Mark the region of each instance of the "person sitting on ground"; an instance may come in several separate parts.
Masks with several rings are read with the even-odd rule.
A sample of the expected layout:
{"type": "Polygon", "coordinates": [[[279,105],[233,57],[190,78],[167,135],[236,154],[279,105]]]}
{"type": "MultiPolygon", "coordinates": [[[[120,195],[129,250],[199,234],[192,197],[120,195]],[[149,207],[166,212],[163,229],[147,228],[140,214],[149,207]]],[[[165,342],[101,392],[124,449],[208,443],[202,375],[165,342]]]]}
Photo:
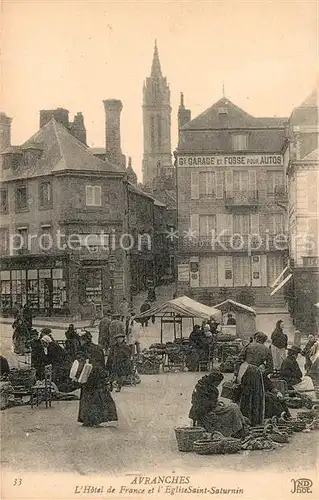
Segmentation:
{"type": "Polygon", "coordinates": [[[73,361],[77,358],[77,355],[81,348],[81,344],[79,335],[78,334],[75,329],[73,324],[70,324],[68,328],[65,333],[66,340],[65,345],[65,350],[72,362],[73,361]]]}
{"type": "Polygon", "coordinates": [[[236,325],[236,322],[235,317],[234,319],[231,313],[228,313],[227,318],[228,316],[227,322],[227,326],[232,325],[236,325]]]}
{"type": "Polygon", "coordinates": [[[132,374],[131,351],[130,347],[126,344],[125,339],[125,333],[119,333],[115,335],[114,340],[115,341],[113,345],[111,345],[110,352],[106,364],[106,368],[110,376],[111,380],[116,382],[117,385],[116,392],[120,392],[123,385],[127,377],[132,374]]]}
{"type": "Polygon", "coordinates": [[[306,374],[307,376],[311,377],[312,381],[313,381],[314,385],[318,386],[319,384],[319,341],[316,341],[316,342],[311,349],[309,356],[311,363],[311,365],[306,374]]]}
{"type": "Polygon", "coordinates": [[[98,344],[105,352],[109,349],[110,345],[110,325],[112,320],[111,319],[111,312],[107,311],[103,316],[101,320],[100,319],[99,327],[98,344]]]}
{"type": "Polygon", "coordinates": [[[298,355],[301,351],[300,347],[293,346],[288,349],[288,353],[287,358],[283,361],[280,372],[281,378],[287,382],[288,388],[297,391],[303,392],[312,399],[315,399],[314,385],[312,379],[308,376],[303,376],[297,361],[298,355]]]}
{"type": "Polygon", "coordinates": [[[6,380],[10,372],[10,369],[9,364],[7,359],[1,355],[0,356],[0,379],[2,380],[6,380]]]}
{"type": "Polygon", "coordinates": [[[306,373],[310,368],[312,363],[310,358],[310,354],[311,350],[314,345],[316,341],[315,336],[311,334],[308,336],[308,340],[302,352],[301,353],[305,358],[305,366],[304,366],[306,373]]]}
{"type": "Polygon", "coordinates": [[[218,431],[226,437],[233,436],[243,436],[245,420],[237,404],[233,403],[225,403],[218,400],[219,394],[218,387],[224,378],[224,374],[214,369],[210,374],[203,377],[198,381],[192,395],[192,405],[189,413],[189,417],[195,424],[205,428],[206,432],[211,432],[218,431]]]}

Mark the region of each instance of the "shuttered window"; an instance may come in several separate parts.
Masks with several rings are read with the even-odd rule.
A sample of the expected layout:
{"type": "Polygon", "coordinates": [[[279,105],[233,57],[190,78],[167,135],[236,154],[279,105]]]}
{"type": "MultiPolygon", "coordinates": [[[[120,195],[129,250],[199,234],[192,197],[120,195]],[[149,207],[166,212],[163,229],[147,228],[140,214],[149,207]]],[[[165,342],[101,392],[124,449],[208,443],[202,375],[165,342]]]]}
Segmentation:
{"type": "Polygon", "coordinates": [[[268,284],[270,287],[283,270],[283,259],[281,255],[268,255],[267,269],[268,277],[268,284]]]}
{"type": "Polygon", "coordinates": [[[216,228],[216,216],[214,215],[200,215],[199,218],[199,234],[201,237],[212,236],[212,231],[217,229],[216,228]]]}
{"type": "Polygon", "coordinates": [[[280,170],[281,171],[267,171],[266,178],[267,195],[271,196],[274,194],[277,187],[284,187],[284,172],[280,170]]]}
{"type": "Polygon", "coordinates": [[[215,172],[213,171],[209,171],[207,172],[200,172],[199,175],[199,195],[205,196],[206,195],[215,195],[215,172]]]}
{"type": "Polygon", "coordinates": [[[200,286],[203,287],[218,286],[217,279],[217,257],[205,257],[200,259],[199,267],[200,273],[200,286]]]}
{"type": "Polygon", "coordinates": [[[250,285],[250,260],[248,256],[238,256],[234,257],[233,258],[234,281],[234,286],[241,286],[250,285]]]}
{"type": "Polygon", "coordinates": [[[86,186],[86,205],[89,206],[101,206],[101,186],[86,186]]]}
{"type": "Polygon", "coordinates": [[[248,170],[240,171],[236,171],[236,169],[233,173],[233,183],[234,193],[236,193],[236,191],[243,191],[248,192],[249,188],[249,172],[248,170]]]}
{"type": "Polygon", "coordinates": [[[199,173],[197,172],[191,172],[191,199],[198,199],[199,197],[199,173]]]}

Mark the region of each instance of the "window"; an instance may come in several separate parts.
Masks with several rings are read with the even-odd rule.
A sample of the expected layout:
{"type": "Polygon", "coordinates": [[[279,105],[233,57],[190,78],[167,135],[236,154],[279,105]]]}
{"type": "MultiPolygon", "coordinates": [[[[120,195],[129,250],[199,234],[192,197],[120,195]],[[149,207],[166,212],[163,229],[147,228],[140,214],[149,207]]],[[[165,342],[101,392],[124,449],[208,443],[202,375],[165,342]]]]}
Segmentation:
{"type": "Polygon", "coordinates": [[[236,192],[243,191],[248,192],[249,188],[249,174],[248,170],[238,171],[234,170],[233,173],[233,186],[234,194],[236,194],[236,192]]]}
{"type": "Polygon", "coordinates": [[[247,135],[237,134],[232,136],[232,147],[234,151],[242,151],[247,149],[247,135]]]}
{"type": "Polygon", "coordinates": [[[217,275],[217,258],[215,257],[200,258],[199,268],[200,284],[201,287],[218,286],[217,275]]]}
{"type": "Polygon", "coordinates": [[[232,280],[232,271],[230,270],[225,270],[225,279],[228,280],[232,280]]]}
{"type": "Polygon", "coordinates": [[[9,252],[9,230],[6,228],[0,228],[0,255],[7,255],[9,252]]]}
{"type": "Polygon", "coordinates": [[[25,186],[21,186],[16,189],[16,211],[20,211],[27,210],[28,208],[28,198],[27,187],[25,186]]]}
{"type": "Polygon", "coordinates": [[[211,171],[207,172],[200,172],[199,175],[199,194],[202,195],[214,195],[215,193],[215,172],[211,171]]]}
{"type": "Polygon", "coordinates": [[[19,250],[27,250],[28,248],[28,231],[27,227],[19,227],[21,228],[17,228],[17,235],[19,235],[19,239],[18,237],[15,244],[18,246],[16,248],[19,250]]]}
{"type": "Polygon", "coordinates": [[[41,251],[46,251],[51,249],[52,247],[53,242],[52,237],[52,228],[50,224],[42,224],[41,227],[41,236],[39,240],[39,246],[41,251]]]}
{"type": "Polygon", "coordinates": [[[101,206],[101,186],[86,186],[86,205],[89,206],[101,206]]]}
{"type": "Polygon", "coordinates": [[[249,257],[247,256],[241,256],[239,257],[233,257],[234,280],[234,286],[241,286],[250,285],[250,266],[249,257]]]}
{"type": "Polygon", "coordinates": [[[216,216],[214,215],[200,215],[199,218],[199,236],[202,237],[211,237],[212,235],[212,231],[217,229],[216,228],[216,216]]]}
{"type": "Polygon", "coordinates": [[[241,215],[234,215],[233,218],[233,228],[234,234],[247,235],[250,233],[250,218],[249,214],[241,215]]]}
{"type": "Polygon", "coordinates": [[[52,191],[51,182],[42,182],[40,185],[40,197],[39,195],[40,201],[40,207],[43,208],[47,208],[52,206],[52,191]]]}
{"type": "Polygon", "coordinates": [[[0,191],[0,212],[3,213],[7,213],[8,211],[8,192],[6,188],[1,188],[0,191]]]}
{"type": "Polygon", "coordinates": [[[284,172],[280,170],[278,171],[267,171],[266,177],[267,193],[268,196],[273,196],[276,190],[276,188],[284,188],[284,172]]]}
{"type": "Polygon", "coordinates": [[[268,258],[268,264],[267,269],[268,273],[268,285],[271,286],[276,279],[283,270],[284,268],[282,255],[269,255],[268,258]]]}
{"type": "Polygon", "coordinates": [[[271,227],[273,234],[281,234],[285,232],[285,218],[283,214],[273,214],[272,217],[272,227],[271,227]]]}

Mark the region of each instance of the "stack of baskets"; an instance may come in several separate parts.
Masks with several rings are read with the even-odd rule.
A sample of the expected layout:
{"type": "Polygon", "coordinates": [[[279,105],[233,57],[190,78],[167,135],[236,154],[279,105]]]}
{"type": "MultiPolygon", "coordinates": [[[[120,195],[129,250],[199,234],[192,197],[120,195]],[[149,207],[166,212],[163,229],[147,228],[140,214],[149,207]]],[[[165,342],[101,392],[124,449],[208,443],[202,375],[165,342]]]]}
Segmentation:
{"type": "Polygon", "coordinates": [[[225,454],[232,454],[237,453],[241,451],[241,440],[233,438],[228,438],[224,437],[221,433],[215,431],[210,439],[202,439],[195,442],[193,446],[193,450],[198,454],[202,455],[225,454]]]}
{"type": "Polygon", "coordinates": [[[175,428],[175,434],[178,446],[178,450],[182,452],[189,452],[193,451],[194,442],[203,439],[206,433],[205,429],[201,427],[197,427],[181,427],[175,428]]]}

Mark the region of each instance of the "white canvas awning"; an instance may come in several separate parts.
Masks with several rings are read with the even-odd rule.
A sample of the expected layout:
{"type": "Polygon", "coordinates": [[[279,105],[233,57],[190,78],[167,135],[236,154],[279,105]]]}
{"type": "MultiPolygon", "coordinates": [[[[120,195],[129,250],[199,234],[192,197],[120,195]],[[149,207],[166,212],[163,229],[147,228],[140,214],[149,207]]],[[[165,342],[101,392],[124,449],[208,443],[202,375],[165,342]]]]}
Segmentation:
{"type": "Polygon", "coordinates": [[[181,317],[194,318],[208,319],[213,316],[217,319],[220,318],[221,314],[219,310],[205,305],[190,298],[186,296],[184,296],[168,301],[160,305],[161,306],[154,307],[142,313],[135,315],[135,319],[140,319],[149,317],[153,316],[157,317],[161,317],[168,315],[172,313],[181,317]]]}
{"type": "Polygon", "coordinates": [[[282,280],[278,286],[277,284],[277,287],[273,289],[270,295],[272,296],[280,290],[291,278],[293,276],[291,272],[283,281],[282,280]]]}

